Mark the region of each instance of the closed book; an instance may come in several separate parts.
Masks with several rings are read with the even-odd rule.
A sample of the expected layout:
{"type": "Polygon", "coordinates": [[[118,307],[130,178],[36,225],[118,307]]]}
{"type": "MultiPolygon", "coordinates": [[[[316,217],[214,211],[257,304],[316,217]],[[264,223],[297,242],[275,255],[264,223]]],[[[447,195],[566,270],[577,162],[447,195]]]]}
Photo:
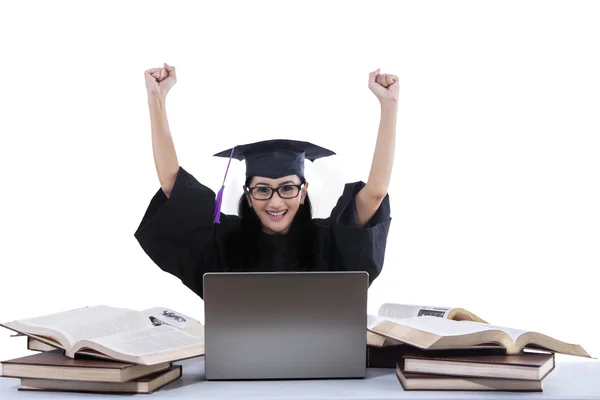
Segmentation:
{"type": "Polygon", "coordinates": [[[2,366],[2,377],[21,378],[37,378],[44,379],[122,383],[170,368],[172,364],[168,362],[148,366],[90,358],[70,358],[63,355],[61,350],[53,350],[30,355],[1,362],[2,366]]]}
{"type": "Polygon", "coordinates": [[[403,368],[406,372],[471,377],[505,378],[527,380],[541,380],[549,374],[555,367],[555,358],[554,353],[547,353],[525,352],[519,355],[503,355],[485,354],[477,355],[462,354],[455,352],[448,352],[432,354],[425,352],[409,352],[403,355],[403,368]]]}
{"type": "MultiPolygon", "coordinates": [[[[52,351],[57,349],[57,347],[53,346],[50,345],[38,340],[31,337],[27,337],[27,349],[33,351],[52,351]]],[[[63,351],[61,350],[61,352],[65,352],[63,351]]]]}
{"type": "Polygon", "coordinates": [[[132,394],[149,394],[180,378],[182,374],[182,367],[178,364],[166,370],[128,382],[121,383],[101,382],[63,381],[59,380],[37,379],[21,379],[21,384],[18,389],[21,391],[53,391],[70,392],[93,393],[132,394]]]}
{"type": "Polygon", "coordinates": [[[367,346],[367,367],[376,368],[385,368],[392,369],[396,368],[397,363],[405,360],[408,354],[414,358],[419,357],[424,360],[437,359],[445,357],[466,357],[473,360],[478,359],[478,357],[497,356],[501,356],[506,354],[506,349],[499,347],[475,346],[471,348],[463,349],[437,350],[432,350],[424,351],[409,345],[395,345],[391,346],[379,347],[367,346]]]}
{"type": "Polygon", "coordinates": [[[367,362],[366,366],[369,368],[383,368],[394,369],[397,363],[402,357],[406,350],[404,345],[396,345],[394,346],[387,346],[383,347],[367,346],[367,356],[366,358],[367,362]]]}
{"type": "Polygon", "coordinates": [[[470,377],[464,377],[424,374],[405,372],[399,363],[396,368],[396,375],[405,391],[417,390],[440,391],[498,391],[539,392],[543,391],[542,386],[542,381],[513,379],[486,378],[470,377]]]}

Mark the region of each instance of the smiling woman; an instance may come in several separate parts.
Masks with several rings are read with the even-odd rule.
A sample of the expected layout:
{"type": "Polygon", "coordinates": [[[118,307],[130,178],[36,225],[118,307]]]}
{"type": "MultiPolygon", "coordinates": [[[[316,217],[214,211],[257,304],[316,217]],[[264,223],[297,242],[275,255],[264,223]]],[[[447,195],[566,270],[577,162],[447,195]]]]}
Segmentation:
{"type": "MultiPolygon", "coordinates": [[[[282,233],[287,235],[291,223],[294,218],[299,206],[295,200],[301,192],[305,195],[307,193],[303,189],[305,186],[297,176],[288,176],[279,180],[274,180],[263,178],[252,178],[244,188],[248,194],[248,200],[261,220],[265,232],[272,234],[282,233]]],[[[301,205],[304,199],[300,200],[301,205]]]]}
{"type": "Polygon", "coordinates": [[[246,179],[239,205],[238,215],[223,214],[220,209],[225,180],[220,191],[216,194],[179,165],[168,126],[164,104],[167,92],[176,81],[174,68],[165,64],[165,68],[146,70],[146,84],[149,102],[155,163],[161,187],[152,198],[135,235],[144,252],[163,270],[179,278],[188,287],[202,297],[202,277],[207,272],[238,271],[367,271],[370,284],[380,274],[383,264],[388,233],[391,221],[389,197],[387,191],[392,167],[398,85],[396,76],[379,74],[377,70],[369,75],[369,86],[379,99],[382,107],[382,117],[374,157],[368,182],[348,183],[328,218],[313,218],[304,169],[305,159],[311,161],[336,154],[312,143],[290,140],[269,140],[238,146],[214,155],[246,161],[246,179]]]}

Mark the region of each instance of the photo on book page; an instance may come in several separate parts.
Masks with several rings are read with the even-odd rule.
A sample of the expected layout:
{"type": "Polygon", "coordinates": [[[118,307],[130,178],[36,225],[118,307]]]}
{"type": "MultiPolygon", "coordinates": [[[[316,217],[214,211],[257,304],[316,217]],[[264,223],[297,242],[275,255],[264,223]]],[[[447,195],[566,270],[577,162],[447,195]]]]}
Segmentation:
{"type": "Polygon", "coordinates": [[[141,314],[149,318],[154,326],[159,326],[165,324],[181,329],[185,329],[192,325],[200,323],[195,319],[183,314],[164,307],[155,307],[141,311],[141,314]]]}
{"type": "Polygon", "coordinates": [[[379,316],[397,318],[409,318],[425,316],[429,316],[461,321],[470,321],[475,322],[486,323],[488,322],[473,313],[463,308],[457,307],[446,307],[403,304],[385,303],[380,306],[378,313],[379,316]]]}

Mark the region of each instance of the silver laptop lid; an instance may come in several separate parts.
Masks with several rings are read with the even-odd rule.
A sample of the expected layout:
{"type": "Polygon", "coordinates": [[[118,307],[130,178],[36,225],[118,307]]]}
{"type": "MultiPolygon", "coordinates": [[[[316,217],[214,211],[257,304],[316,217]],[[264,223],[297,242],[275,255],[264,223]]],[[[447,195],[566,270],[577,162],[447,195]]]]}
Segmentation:
{"type": "Polygon", "coordinates": [[[258,272],[254,273],[207,273],[204,278],[205,332],[205,367],[207,379],[271,379],[360,378],[366,375],[366,333],[368,274],[363,272],[258,272]]]}

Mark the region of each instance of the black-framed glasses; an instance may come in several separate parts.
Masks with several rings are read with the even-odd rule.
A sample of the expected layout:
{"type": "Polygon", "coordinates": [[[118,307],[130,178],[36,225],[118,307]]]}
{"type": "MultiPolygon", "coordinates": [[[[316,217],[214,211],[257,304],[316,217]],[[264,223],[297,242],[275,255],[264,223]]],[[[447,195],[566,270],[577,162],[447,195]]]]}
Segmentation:
{"type": "Polygon", "coordinates": [[[260,186],[249,188],[247,188],[248,191],[254,199],[259,200],[270,200],[273,196],[274,192],[277,192],[279,196],[284,199],[290,199],[294,198],[298,196],[304,184],[296,185],[286,184],[288,185],[283,185],[275,189],[270,187],[264,186],[260,186]]]}

